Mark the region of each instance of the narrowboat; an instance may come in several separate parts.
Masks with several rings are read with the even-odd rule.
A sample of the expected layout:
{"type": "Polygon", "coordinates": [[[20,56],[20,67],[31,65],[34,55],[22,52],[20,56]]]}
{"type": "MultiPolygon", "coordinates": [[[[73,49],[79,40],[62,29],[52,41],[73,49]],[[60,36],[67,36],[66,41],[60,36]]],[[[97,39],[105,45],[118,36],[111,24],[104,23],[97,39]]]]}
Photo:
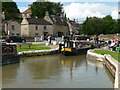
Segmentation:
{"type": "Polygon", "coordinates": [[[85,53],[87,50],[92,48],[92,42],[85,40],[69,40],[71,41],[64,42],[64,45],[61,50],[62,54],[66,56],[74,55],[81,54],[85,53]]]}

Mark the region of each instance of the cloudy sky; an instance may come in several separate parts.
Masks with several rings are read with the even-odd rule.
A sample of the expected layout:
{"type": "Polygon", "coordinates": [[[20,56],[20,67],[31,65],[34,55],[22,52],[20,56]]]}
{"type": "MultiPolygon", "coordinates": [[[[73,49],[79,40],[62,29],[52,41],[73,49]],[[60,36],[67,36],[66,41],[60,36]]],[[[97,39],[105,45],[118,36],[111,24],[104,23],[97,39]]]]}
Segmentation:
{"type": "MultiPolygon", "coordinates": [[[[75,19],[80,23],[82,23],[86,18],[87,17],[92,17],[94,16],[98,17],[102,17],[100,18],[107,16],[105,15],[110,15],[115,19],[119,18],[118,17],[118,0],[51,0],[49,1],[61,2],[63,4],[63,8],[67,16],[68,17],[73,20],[74,19],[75,19]]],[[[25,11],[27,9],[28,5],[33,3],[33,2],[37,0],[24,0],[24,2],[21,1],[23,0],[15,0],[13,1],[17,2],[17,4],[21,12],[25,11]]]]}

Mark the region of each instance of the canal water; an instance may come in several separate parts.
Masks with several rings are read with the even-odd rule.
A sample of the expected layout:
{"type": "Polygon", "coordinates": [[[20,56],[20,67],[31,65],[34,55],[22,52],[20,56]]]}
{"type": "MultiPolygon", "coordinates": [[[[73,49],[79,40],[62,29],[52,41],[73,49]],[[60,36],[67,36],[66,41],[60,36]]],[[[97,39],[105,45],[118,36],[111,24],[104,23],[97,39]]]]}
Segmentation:
{"type": "Polygon", "coordinates": [[[2,67],[2,87],[5,88],[113,88],[114,79],[113,78],[106,68],[105,68],[101,62],[97,62],[93,60],[90,60],[86,59],[86,55],[70,56],[64,56],[60,54],[56,54],[56,55],[43,56],[35,57],[31,57],[21,58],[21,62],[18,64],[7,65],[2,67]]]}

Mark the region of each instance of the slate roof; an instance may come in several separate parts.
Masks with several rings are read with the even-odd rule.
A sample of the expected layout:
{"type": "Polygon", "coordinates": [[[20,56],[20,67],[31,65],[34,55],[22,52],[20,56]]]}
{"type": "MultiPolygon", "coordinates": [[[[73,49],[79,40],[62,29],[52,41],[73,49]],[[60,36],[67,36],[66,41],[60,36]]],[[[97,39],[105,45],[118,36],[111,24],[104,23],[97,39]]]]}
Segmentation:
{"type": "Polygon", "coordinates": [[[39,18],[27,18],[28,23],[30,24],[43,25],[53,25],[51,23],[43,19],[39,18]]]}
{"type": "Polygon", "coordinates": [[[4,20],[4,23],[8,23],[14,21],[18,23],[15,19],[11,19],[13,20],[4,20]]]}
{"type": "Polygon", "coordinates": [[[67,26],[69,25],[67,23],[66,20],[59,16],[51,15],[50,17],[52,20],[54,24],[67,26]]]}
{"type": "Polygon", "coordinates": [[[79,24],[74,21],[70,20],[68,22],[72,25],[78,27],[79,27],[79,24]]]}
{"type": "Polygon", "coordinates": [[[30,13],[31,13],[31,9],[29,8],[23,12],[23,14],[30,13]]]}

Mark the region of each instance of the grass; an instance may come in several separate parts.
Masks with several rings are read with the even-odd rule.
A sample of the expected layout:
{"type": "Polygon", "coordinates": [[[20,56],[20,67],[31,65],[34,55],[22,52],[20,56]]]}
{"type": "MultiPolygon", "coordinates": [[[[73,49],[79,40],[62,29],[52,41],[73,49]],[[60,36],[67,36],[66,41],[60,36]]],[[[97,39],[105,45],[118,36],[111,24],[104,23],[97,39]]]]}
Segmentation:
{"type": "Polygon", "coordinates": [[[119,53],[115,52],[110,51],[112,52],[108,52],[108,50],[104,50],[98,49],[99,50],[94,50],[95,53],[102,54],[102,55],[106,54],[110,54],[112,57],[120,62],[120,51],[119,53]]]}
{"type": "Polygon", "coordinates": [[[40,50],[44,50],[51,49],[50,47],[45,47],[45,44],[33,44],[35,45],[31,45],[30,49],[28,45],[23,45],[20,49],[20,46],[17,46],[17,52],[28,51],[40,50]]]}

